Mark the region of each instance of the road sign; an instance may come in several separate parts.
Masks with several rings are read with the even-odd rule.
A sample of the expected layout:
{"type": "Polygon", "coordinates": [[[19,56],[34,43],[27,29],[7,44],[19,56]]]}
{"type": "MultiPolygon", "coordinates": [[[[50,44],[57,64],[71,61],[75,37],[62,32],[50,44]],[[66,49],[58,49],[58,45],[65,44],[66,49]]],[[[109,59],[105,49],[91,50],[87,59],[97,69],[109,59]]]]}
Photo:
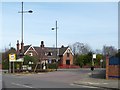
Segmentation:
{"type": "Polygon", "coordinates": [[[96,59],[96,54],[93,54],[93,59],[96,59]]]}
{"type": "Polygon", "coordinates": [[[9,54],[9,61],[11,62],[15,62],[16,60],[16,55],[14,54],[9,54]]]}
{"type": "Polygon", "coordinates": [[[103,61],[101,58],[100,62],[102,63],[103,61]]]}

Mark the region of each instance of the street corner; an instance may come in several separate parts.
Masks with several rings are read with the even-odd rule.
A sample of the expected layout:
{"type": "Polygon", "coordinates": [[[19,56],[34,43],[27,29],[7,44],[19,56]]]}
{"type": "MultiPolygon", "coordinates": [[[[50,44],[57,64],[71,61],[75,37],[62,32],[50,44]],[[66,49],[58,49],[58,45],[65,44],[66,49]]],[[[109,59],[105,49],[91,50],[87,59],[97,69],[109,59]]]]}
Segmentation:
{"type": "Polygon", "coordinates": [[[81,85],[90,86],[102,88],[110,90],[108,89],[112,90],[110,89],[119,90],[118,85],[119,84],[115,81],[112,81],[108,80],[110,81],[102,80],[95,80],[97,81],[93,80],[79,80],[81,81],[76,81],[72,84],[81,85]]]}

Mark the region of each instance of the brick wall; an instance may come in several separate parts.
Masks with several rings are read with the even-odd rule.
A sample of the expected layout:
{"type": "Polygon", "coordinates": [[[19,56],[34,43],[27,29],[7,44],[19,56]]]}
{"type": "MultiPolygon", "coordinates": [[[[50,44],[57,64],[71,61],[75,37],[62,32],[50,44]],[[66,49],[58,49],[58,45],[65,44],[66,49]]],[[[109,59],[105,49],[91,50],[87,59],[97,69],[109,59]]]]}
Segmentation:
{"type": "Polygon", "coordinates": [[[33,56],[37,56],[37,53],[31,48],[27,51],[26,55],[30,55],[30,53],[33,53],[33,56]]]}
{"type": "Polygon", "coordinates": [[[109,57],[107,55],[106,60],[106,79],[110,78],[108,77],[109,69],[109,57]]]}
{"type": "Polygon", "coordinates": [[[109,70],[108,75],[111,76],[119,76],[120,69],[120,65],[109,65],[109,70]]]}
{"type": "Polygon", "coordinates": [[[66,65],[66,60],[70,60],[70,65],[73,65],[73,56],[71,52],[68,58],[67,55],[67,53],[65,53],[65,55],[63,57],[63,63],[61,63],[66,65]]]}
{"type": "Polygon", "coordinates": [[[120,77],[120,65],[109,65],[109,59],[110,58],[106,57],[106,79],[115,78],[113,79],[120,77]]]}

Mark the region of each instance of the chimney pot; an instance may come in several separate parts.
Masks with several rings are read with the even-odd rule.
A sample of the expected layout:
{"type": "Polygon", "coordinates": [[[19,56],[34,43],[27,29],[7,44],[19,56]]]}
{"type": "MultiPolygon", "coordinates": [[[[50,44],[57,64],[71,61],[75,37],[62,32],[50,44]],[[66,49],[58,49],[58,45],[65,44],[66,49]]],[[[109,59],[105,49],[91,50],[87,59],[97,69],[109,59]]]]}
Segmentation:
{"type": "Polygon", "coordinates": [[[41,41],[41,43],[40,47],[42,47],[43,49],[44,45],[44,41],[41,41]]]}

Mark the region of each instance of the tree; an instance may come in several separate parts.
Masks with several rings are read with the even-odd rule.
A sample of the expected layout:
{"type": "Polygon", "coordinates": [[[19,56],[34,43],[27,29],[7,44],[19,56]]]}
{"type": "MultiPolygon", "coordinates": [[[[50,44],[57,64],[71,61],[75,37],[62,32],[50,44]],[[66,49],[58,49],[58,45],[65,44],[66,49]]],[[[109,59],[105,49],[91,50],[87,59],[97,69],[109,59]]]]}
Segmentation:
{"type": "Polygon", "coordinates": [[[78,55],[82,54],[86,54],[91,51],[91,49],[89,45],[87,44],[82,43],[78,42],[75,43],[70,46],[75,56],[77,53],[78,55]]]}
{"type": "Polygon", "coordinates": [[[120,58],[120,50],[119,48],[118,53],[117,52],[115,56],[120,58]]]}
{"type": "Polygon", "coordinates": [[[82,43],[78,42],[73,43],[75,44],[70,45],[70,47],[72,50],[74,54],[74,61],[73,59],[74,64],[78,65],[82,67],[84,65],[88,64],[89,63],[90,65],[92,55],[90,55],[91,49],[89,45],[87,44],[82,43]]]}
{"type": "Polygon", "coordinates": [[[81,67],[85,64],[83,63],[84,61],[84,55],[79,55],[76,59],[76,65],[79,65],[81,67]]]}
{"type": "Polygon", "coordinates": [[[16,49],[12,47],[9,49],[5,50],[5,52],[2,52],[2,68],[4,69],[8,69],[9,67],[9,54],[12,53],[16,54],[16,49]]]}
{"type": "Polygon", "coordinates": [[[95,64],[96,65],[100,65],[100,60],[103,59],[103,55],[101,54],[97,54],[96,57],[95,62],[94,60],[95,64]]]}
{"type": "Polygon", "coordinates": [[[102,50],[98,49],[96,49],[95,52],[97,54],[102,54],[102,50]]]}
{"type": "Polygon", "coordinates": [[[103,55],[106,55],[113,56],[117,53],[117,49],[113,46],[105,46],[104,44],[103,49],[103,55]]]}
{"type": "Polygon", "coordinates": [[[30,64],[29,63],[29,62],[33,62],[35,65],[37,62],[37,58],[33,56],[25,55],[24,58],[24,62],[22,62],[26,65],[30,64]]]}
{"type": "Polygon", "coordinates": [[[34,56],[25,55],[24,57],[24,61],[23,64],[28,66],[28,65],[32,67],[34,70],[36,63],[37,65],[38,59],[38,58],[34,56]],[[31,63],[32,64],[29,63],[30,61],[31,63]],[[32,63],[33,61],[33,65],[32,63]]]}
{"type": "Polygon", "coordinates": [[[92,52],[89,52],[89,53],[85,55],[84,64],[85,65],[89,64],[90,66],[92,59],[92,52]]]}

